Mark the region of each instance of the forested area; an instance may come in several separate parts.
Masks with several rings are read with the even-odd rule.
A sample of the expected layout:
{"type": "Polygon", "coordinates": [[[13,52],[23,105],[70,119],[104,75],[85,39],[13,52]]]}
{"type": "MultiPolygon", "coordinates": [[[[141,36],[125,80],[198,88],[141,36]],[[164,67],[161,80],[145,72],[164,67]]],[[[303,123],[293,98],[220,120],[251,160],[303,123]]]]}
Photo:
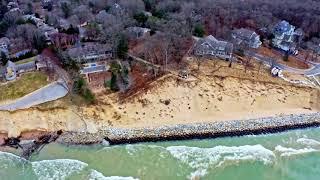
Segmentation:
{"type": "MultiPolygon", "coordinates": [[[[245,27],[254,30],[259,33],[264,32],[269,29],[280,20],[286,20],[297,27],[302,28],[304,32],[304,41],[308,41],[313,38],[320,38],[320,0],[267,0],[166,0],[68,0],[46,1],[51,3],[46,4],[42,0],[18,0],[20,11],[8,11],[8,4],[12,0],[2,0],[0,10],[0,35],[12,38],[20,37],[26,42],[30,43],[34,48],[39,49],[43,46],[42,44],[43,38],[33,22],[24,21],[20,19],[23,14],[34,14],[39,17],[44,16],[45,22],[53,27],[60,28],[61,32],[69,32],[61,28],[66,22],[74,28],[86,22],[86,35],[92,40],[110,44],[116,52],[119,40],[126,28],[135,26],[149,28],[154,36],[147,40],[146,44],[152,44],[146,50],[144,56],[150,56],[150,52],[162,50],[165,51],[170,49],[171,60],[178,60],[187,49],[183,45],[189,45],[192,35],[200,36],[211,35],[221,39],[228,39],[231,30],[237,28],[245,27]],[[41,12],[42,6],[46,9],[45,13],[41,12]]],[[[80,33],[76,30],[71,31],[71,33],[80,33]]],[[[152,56],[159,56],[155,54],[152,56]]]]}
{"type": "MultiPolygon", "coordinates": [[[[307,38],[319,36],[320,28],[320,0],[284,0],[280,1],[276,0],[200,0],[102,0],[59,0],[52,3],[59,8],[48,7],[49,11],[46,17],[48,23],[58,26],[58,21],[60,17],[65,18],[74,25],[88,21],[96,22],[102,25],[101,31],[96,32],[102,39],[111,41],[111,36],[115,33],[121,32],[125,27],[136,25],[147,27],[157,31],[174,33],[183,36],[191,35],[197,25],[204,26],[206,34],[212,34],[219,37],[226,37],[230,29],[242,27],[248,27],[257,30],[271,25],[279,20],[284,19],[288,21],[292,24],[303,29],[307,38]],[[140,13],[145,11],[151,12],[153,16],[143,17],[146,15],[140,13]],[[119,8],[113,5],[118,2],[119,8]]],[[[21,13],[26,14],[34,13],[36,8],[35,3],[41,0],[18,0],[21,5],[22,12],[7,12],[7,5],[10,0],[2,0],[0,9],[1,27],[1,32],[2,36],[19,30],[22,25],[17,22],[21,13]],[[9,32],[5,31],[11,28],[9,32]]]]}

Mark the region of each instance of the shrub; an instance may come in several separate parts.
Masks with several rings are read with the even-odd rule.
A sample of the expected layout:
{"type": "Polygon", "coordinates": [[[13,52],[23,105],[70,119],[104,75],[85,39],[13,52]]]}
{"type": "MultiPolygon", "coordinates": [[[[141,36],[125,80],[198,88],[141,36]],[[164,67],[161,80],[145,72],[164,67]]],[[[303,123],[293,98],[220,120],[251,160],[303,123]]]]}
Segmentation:
{"type": "Polygon", "coordinates": [[[290,54],[286,53],[283,58],[284,61],[288,61],[289,59],[289,55],[290,54]]]}
{"type": "Polygon", "coordinates": [[[96,100],[94,95],[89,88],[88,88],[86,83],[84,79],[80,77],[78,78],[74,81],[73,88],[74,93],[75,93],[81,96],[85,100],[87,104],[91,104],[95,102],[95,100],[96,100]]]}
{"type": "Polygon", "coordinates": [[[117,48],[117,54],[119,58],[124,59],[126,57],[128,50],[128,40],[126,36],[125,35],[121,35],[119,39],[118,45],[117,48]]]}
{"type": "Polygon", "coordinates": [[[144,26],[148,19],[148,15],[147,17],[143,12],[136,14],[132,17],[142,26],[144,26]]]}
{"type": "Polygon", "coordinates": [[[193,35],[199,37],[203,37],[205,35],[205,31],[203,26],[201,25],[196,25],[194,28],[193,35]]]}
{"type": "Polygon", "coordinates": [[[82,94],[82,95],[84,98],[86,102],[86,103],[91,104],[95,102],[95,97],[93,93],[92,93],[90,89],[86,88],[85,88],[82,94]]]}

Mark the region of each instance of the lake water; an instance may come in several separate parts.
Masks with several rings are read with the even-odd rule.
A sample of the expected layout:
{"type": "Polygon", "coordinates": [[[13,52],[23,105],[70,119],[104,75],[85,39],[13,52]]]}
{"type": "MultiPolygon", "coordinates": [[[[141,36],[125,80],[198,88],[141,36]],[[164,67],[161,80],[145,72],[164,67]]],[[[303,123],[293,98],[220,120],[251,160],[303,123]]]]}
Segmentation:
{"type": "Polygon", "coordinates": [[[34,155],[30,161],[24,160],[10,153],[0,152],[0,180],[31,180],[35,179],[44,180],[54,179],[87,180],[130,180],[134,179],[147,180],[181,180],[185,179],[222,180],[234,180],[238,179],[253,180],[320,180],[320,128],[311,128],[313,129],[298,130],[277,134],[200,140],[178,141],[115,146],[109,147],[100,145],[88,146],[66,146],[55,144],[51,144],[43,149],[40,154],[34,155]]]}

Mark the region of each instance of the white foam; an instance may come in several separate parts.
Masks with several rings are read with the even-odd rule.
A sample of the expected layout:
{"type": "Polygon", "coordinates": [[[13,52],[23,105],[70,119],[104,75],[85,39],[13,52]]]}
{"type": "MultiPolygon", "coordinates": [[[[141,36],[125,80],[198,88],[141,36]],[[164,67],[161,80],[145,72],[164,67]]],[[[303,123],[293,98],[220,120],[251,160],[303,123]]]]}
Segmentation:
{"type": "Polygon", "coordinates": [[[125,147],[129,155],[131,155],[131,156],[135,154],[135,153],[139,150],[137,149],[141,147],[136,145],[129,145],[131,144],[125,146],[125,147]]]}
{"type": "Polygon", "coordinates": [[[312,148],[307,148],[299,149],[289,148],[278,145],[278,146],[275,147],[275,151],[279,152],[281,157],[285,156],[290,157],[288,156],[297,155],[304,154],[314,152],[320,151],[312,148]]]}
{"type": "Polygon", "coordinates": [[[17,163],[19,164],[20,163],[27,163],[28,161],[14,154],[6,152],[1,152],[0,150],[0,159],[1,163],[0,164],[0,168],[6,168],[10,165],[13,165],[17,163]]]}
{"type": "Polygon", "coordinates": [[[135,144],[129,144],[125,146],[126,149],[128,154],[130,155],[134,155],[136,153],[144,151],[147,149],[154,149],[165,150],[165,148],[161,146],[153,145],[136,144],[135,144]]]}
{"type": "Polygon", "coordinates": [[[101,173],[95,170],[92,170],[90,174],[89,180],[139,180],[132,177],[127,177],[113,176],[107,177],[105,176],[101,173]]]}
{"type": "Polygon", "coordinates": [[[299,138],[298,140],[297,138],[297,143],[298,143],[308,146],[320,146],[320,142],[316,140],[312,139],[304,138],[299,138]]]}
{"type": "Polygon", "coordinates": [[[33,169],[39,180],[62,180],[71,175],[75,173],[80,171],[89,165],[85,163],[77,160],[65,159],[58,159],[56,160],[47,160],[32,162],[32,165],[33,169]]]}
{"type": "Polygon", "coordinates": [[[104,139],[102,141],[102,145],[108,147],[110,146],[110,142],[104,139]]]}
{"type": "Polygon", "coordinates": [[[246,146],[232,147],[222,146],[218,146],[211,148],[201,148],[195,147],[177,146],[167,147],[166,149],[177,159],[187,164],[192,168],[196,170],[196,172],[192,173],[191,177],[195,175],[200,176],[204,176],[207,172],[208,168],[215,168],[224,165],[239,163],[241,161],[259,161],[265,164],[272,163],[274,160],[275,156],[272,151],[265,148],[261,145],[244,145],[246,146]]]}

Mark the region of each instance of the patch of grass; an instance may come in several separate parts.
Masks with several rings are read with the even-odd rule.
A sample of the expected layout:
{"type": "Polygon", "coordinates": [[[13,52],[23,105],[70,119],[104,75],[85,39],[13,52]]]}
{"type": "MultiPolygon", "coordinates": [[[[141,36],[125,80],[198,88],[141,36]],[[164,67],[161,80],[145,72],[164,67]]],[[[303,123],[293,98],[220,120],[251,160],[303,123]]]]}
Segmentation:
{"type": "Polygon", "coordinates": [[[24,74],[16,80],[3,85],[0,85],[0,101],[9,100],[19,98],[36,90],[48,84],[49,83],[47,80],[47,75],[41,72],[30,72],[32,73],[28,73],[24,74]]]}
{"type": "Polygon", "coordinates": [[[81,96],[76,94],[70,93],[68,95],[62,98],[55,101],[52,101],[41,104],[36,106],[38,108],[43,110],[58,109],[56,108],[64,109],[71,108],[69,107],[75,106],[80,107],[88,105],[86,100],[81,96]]]}

